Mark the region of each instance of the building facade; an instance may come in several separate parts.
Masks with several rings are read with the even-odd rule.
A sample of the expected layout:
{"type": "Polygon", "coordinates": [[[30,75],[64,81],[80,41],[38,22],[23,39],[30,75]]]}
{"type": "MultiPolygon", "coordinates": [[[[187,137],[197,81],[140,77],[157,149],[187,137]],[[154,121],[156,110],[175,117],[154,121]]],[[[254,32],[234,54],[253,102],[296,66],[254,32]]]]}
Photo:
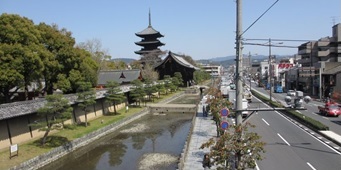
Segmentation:
{"type": "Polygon", "coordinates": [[[312,41],[301,44],[298,48],[298,54],[302,58],[296,61],[299,65],[298,70],[298,89],[310,95],[315,96],[319,96],[320,98],[327,97],[332,97],[330,93],[341,94],[341,84],[337,82],[337,77],[340,77],[341,69],[341,23],[332,26],[332,36],[325,37],[320,39],[316,41],[312,41]]]}

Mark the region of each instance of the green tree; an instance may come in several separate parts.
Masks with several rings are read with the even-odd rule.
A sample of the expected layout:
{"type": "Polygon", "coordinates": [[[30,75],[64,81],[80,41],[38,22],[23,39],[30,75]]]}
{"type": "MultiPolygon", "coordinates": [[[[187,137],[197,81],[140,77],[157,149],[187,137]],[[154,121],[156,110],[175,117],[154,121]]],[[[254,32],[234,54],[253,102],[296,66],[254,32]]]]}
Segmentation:
{"type": "Polygon", "coordinates": [[[171,90],[174,86],[172,83],[172,79],[170,75],[164,75],[164,80],[163,78],[164,82],[164,85],[166,90],[166,94],[168,94],[168,90],[171,90]]]}
{"type": "Polygon", "coordinates": [[[164,81],[162,80],[158,80],[156,85],[155,86],[157,90],[159,96],[162,94],[160,93],[165,93],[166,89],[165,88],[164,81]]]}
{"type": "Polygon", "coordinates": [[[145,83],[144,89],[147,95],[148,95],[148,99],[151,100],[152,98],[152,94],[157,92],[157,91],[156,87],[150,79],[145,79],[144,83],[145,83]]]}
{"type": "Polygon", "coordinates": [[[72,108],[69,104],[69,101],[59,94],[53,94],[55,95],[50,95],[46,96],[46,100],[47,102],[44,107],[39,108],[37,114],[38,112],[38,115],[46,119],[47,122],[39,122],[36,124],[31,124],[35,126],[42,127],[39,129],[46,132],[42,138],[41,144],[45,146],[47,136],[51,130],[58,129],[61,127],[57,125],[61,125],[63,128],[63,122],[71,118],[72,108]]]}
{"type": "Polygon", "coordinates": [[[96,102],[96,93],[92,86],[90,82],[79,82],[79,87],[77,91],[77,98],[78,106],[83,110],[85,118],[85,127],[89,126],[88,125],[87,116],[88,111],[90,111],[89,106],[94,105],[96,102]]]}
{"type": "Polygon", "coordinates": [[[113,104],[114,108],[114,112],[115,114],[117,113],[116,108],[116,104],[118,104],[124,101],[125,97],[123,92],[122,92],[118,83],[114,81],[108,81],[106,85],[107,89],[108,89],[107,92],[106,97],[107,101],[113,104]]]}
{"type": "Polygon", "coordinates": [[[172,79],[172,83],[176,86],[178,87],[183,86],[183,81],[182,74],[179,72],[175,72],[173,78],[172,79]]]}
{"type": "Polygon", "coordinates": [[[249,168],[255,169],[256,165],[255,161],[262,160],[263,158],[261,154],[265,152],[264,147],[265,143],[260,141],[260,136],[256,133],[247,131],[249,127],[253,128],[254,126],[248,123],[244,125],[239,125],[229,127],[233,130],[228,130],[216,140],[215,138],[212,138],[208,141],[202,144],[200,148],[211,148],[210,157],[214,159],[214,164],[219,165],[220,169],[234,169],[235,164],[230,160],[237,160],[236,154],[240,156],[240,162],[236,161],[238,170],[243,170],[249,168]],[[225,168],[225,162],[227,163],[225,168]]]}
{"type": "Polygon", "coordinates": [[[139,107],[140,105],[142,100],[143,102],[144,98],[144,95],[145,97],[146,93],[143,88],[143,84],[140,80],[136,79],[131,82],[132,85],[130,89],[130,95],[133,99],[134,100],[139,103],[139,107]]]}
{"type": "Polygon", "coordinates": [[[202,69],[194,71],[193,76],[195,78],[193,78],[196,83],[202,83],[202,82],[211,78],[210,74],[202,69]]]}
{"type": "Polygon", "coordinates": [[[27,98],[28,86],[34,81],[39,80],[41,72],[43,68],[42,62],[40,57],[44,52],[44,47],[39,42],[40,36],[40,32],[36,28],[33,22],[25,17],[20,17],[19,15],[11,14],[7,14],[5,13],[0,16],[0,82],[0,86],[1,92],[4,97],[3,101],[10,102],[11,95],[8,91],[17,86],[17,90],[22,87],[25,89],[26,98],[27,98]]]}
{"type": "MultiPolygon", "coordinates": [[[[60,74],[64,74],[65,79],[61,79],[65,82],[67,80],[69,71],[73,68],[69,69],[71,61],[73,61],[71,50],[75,44],[75,40],[71,36],[71,32],[69,32],[65,29],[60,30],[56,24],[51,26],[44,23],[40,23],[37,27],[41,34],[40,43],[44,45],[48,52],[47,51],[42,59],[44,65],[43,76],[45,83],[45,91],[49,94],[53,94],[53,90],[56,88],[56,84],[58,80],[60,74]]],[[[69,87],[62,87],[65,89],[72,89],[69,87]]],[[[66,92],[68,91],[63,91],[66,92]]]]}
{"type": "Polygon", "coordinates": [[[63,89],[65,93],[73,93],[77,92],[78,86],[77,82],[82,81],[87,82],[91,82],[93,86],[97,85],[97,74],[98,64],[91,58],[91,54],[87,51],[81,48],[75,47],[75,41],[71,33],[64,28],[60,30],[57,25],[50,26],[44,23],[40,23],[37,27],[41,33],[41,42],[48,51],[42,60],[43,60],[44,66],[43,74],[45,82],[46,90],[48,94],[52,94],[54,89],[57,88],[63,89]]]}

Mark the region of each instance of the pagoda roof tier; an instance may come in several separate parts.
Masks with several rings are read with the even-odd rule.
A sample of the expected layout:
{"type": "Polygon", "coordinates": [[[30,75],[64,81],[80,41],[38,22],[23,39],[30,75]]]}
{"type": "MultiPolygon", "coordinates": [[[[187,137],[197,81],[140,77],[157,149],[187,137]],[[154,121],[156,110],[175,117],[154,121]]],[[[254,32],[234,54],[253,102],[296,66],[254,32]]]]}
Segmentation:
{"type": "Polygon", "coordinates": [[[161,46],[165,45],[165,44],[157,40],[153,41],[145,41],[135,42],[135,44],[140,46],[153,45],[161,46]]]}
{"type": "Polygon", "coordinates": [[[140,55],[148,53],[155,52],[155,50],[162,51],[159,49],[156,49],[152,50],[143,50],[135,51],[135,53],[140,55]]]}
{"type": "Polygon", "coordinates": [[[142,38],[147,37],[152,35],[156,37],[163,37],[162,33],[161,35],[160,32],[156,31],[150,24],[147,28],[140,32],[134,34],[142,38]]]}

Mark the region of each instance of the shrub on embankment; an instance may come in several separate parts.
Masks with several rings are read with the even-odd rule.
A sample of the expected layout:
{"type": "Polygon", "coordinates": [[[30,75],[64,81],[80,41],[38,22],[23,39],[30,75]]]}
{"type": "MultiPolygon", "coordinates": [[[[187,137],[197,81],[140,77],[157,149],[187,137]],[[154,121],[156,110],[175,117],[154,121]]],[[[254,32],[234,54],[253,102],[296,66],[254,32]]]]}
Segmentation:
{"type": "MultiPolygon", "coordinates": [[[[279,112],[283,113],[293,119],[310,128],[318,131],[323,130],[329,130],[329,127],[316,120],[299,113],[296,110],[290,109],[286,110],[279,110],[279,112]]],[[[284,108],[284,106],[282,104],[275,101],[270,101],[269,98],[268,98],[253,90],[251,90],[252,94],[259,99],[264,102],[268,104],[272,107],[284,108]]]]}

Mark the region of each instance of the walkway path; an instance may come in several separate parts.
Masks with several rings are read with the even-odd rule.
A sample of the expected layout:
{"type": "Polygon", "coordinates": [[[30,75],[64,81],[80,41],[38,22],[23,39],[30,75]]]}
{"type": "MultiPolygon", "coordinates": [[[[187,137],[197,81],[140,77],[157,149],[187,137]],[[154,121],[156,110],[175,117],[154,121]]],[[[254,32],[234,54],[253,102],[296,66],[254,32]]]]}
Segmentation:
{"type": "MultiPolygon", "coordinates": [[[[187,156],[185,159],[185,162],[183,170],[197,170],[204,169],[202,166],[202,161],[205,153],[207,153],[210,151],[208,148],[200,149],[201,145],[206,142],[211,138],[213,138],[217,136],[215,123],[212,119],[212,116],[204,117],[203,114],[203,105],[207,105],[201,102],[198,106],[198,112],[190,139],[190,141],[187,156]]],[[[213,165],[210,169],[216,169],[213,165]]]]}

